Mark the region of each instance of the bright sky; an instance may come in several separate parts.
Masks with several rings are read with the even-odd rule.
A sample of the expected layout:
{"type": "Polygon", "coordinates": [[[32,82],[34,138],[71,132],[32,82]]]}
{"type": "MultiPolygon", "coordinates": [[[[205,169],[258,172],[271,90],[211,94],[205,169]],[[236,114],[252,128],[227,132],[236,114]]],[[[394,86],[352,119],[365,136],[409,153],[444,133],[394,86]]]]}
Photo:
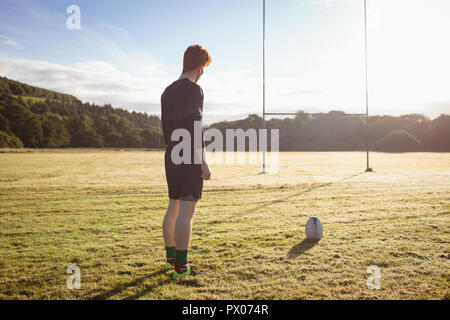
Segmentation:
{"type": "MultiPolygon", "coordinates": [[[[262,0],[196,0],[186,1],[139,0],[127,1],[95,0],[0,0],[0,75],[35,85],[72,94],[85,101],[101,104],[110,103],[114,106],[159,115],[161,92],[180,76],[183,53],[189,44],[200,44],[209,50],[214,60],[199,82],[205,93],[204,113],[206,122],[237,119],[262,111],[262,0]],[[66,28],[67,6],[77,4],[81,10],[81,30],[70,30],[66,28]]],[[[266,83],[268,112],[324,112],[339,110],[354,113],[365,113],[363,0],[266,0],[267,64],[266,83]]],[[[421,113],[433,118],[450,111],[450,0],[367,0],[369,25],[369,114],[394,114],[421,113]]]]}

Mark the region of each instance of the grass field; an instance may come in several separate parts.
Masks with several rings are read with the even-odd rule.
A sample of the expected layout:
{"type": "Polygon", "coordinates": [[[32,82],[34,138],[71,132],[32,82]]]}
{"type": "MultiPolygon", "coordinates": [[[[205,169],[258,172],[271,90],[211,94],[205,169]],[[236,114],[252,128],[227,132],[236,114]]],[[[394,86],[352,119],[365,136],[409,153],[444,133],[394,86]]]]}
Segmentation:
{"type": "Polygon", "coordinates": [[[365,174],[365,152],[280,153],[281,168],[277,174],[258,175],[259,167],[255,165],[212,165],[213,180],[205,184],[203,199],[199,204],[194,223],[190,258],[200,272],[196,277],[176,282],[162,268],[165,256],[161,226],[167,201],[162,152],[105,150],[67,150],[54,152],[0,153],[0,299],[450,299],[450,293],[450,153],[372,154],[371,164],[375,172],[365,174]],[[313,243],[304,240],[304,225],[310,216],[318,216],[324,224],[324,235],[321,241],[313,243]],[[66,267],[76,263],[81,269],[81,290],[66,289],[66,267]],[[381,290],[371,290],[366,287],[367,269],[371,264],[381,267],[381,290]]]}
{"type": "MultiPolygon", "coordinates": [[[[44,102],[47,100],[44,98],[35,97],[25,96],[19,96],[21,97],[25,100],[32,103],[39,102],[44,102]]],[[[17,99],[20,97],[17,95],[11,95],[15,98],[17,99]]]]}

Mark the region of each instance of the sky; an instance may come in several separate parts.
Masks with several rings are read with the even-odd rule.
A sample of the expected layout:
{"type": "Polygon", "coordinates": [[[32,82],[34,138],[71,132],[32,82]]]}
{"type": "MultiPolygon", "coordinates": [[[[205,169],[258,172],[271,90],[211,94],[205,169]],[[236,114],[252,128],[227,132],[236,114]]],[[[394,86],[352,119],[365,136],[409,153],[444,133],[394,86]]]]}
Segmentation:
{"type": "MultiPolygon", "coordinates": [[[[180,77],[184,52],[190,44],[200,44],[210,52],[213,60],[198,83],[205,93],[204,110],[205,123],[243,118],[250,114],[262,114],[262,0],[170,0],[97,1],[78,0],[0,0],[0,75],[30,84],[74,95],[83,101],[101,105],[110,103],[115,107],[160,115],[160,97],[165,88],[180,77]],[[66,11],[71,4],[80,7],[80,29],[70,30],[66,24],[72,13],[66,11]]],[[[365,113],[364,33],[364,15],[363,0],[266,0],[266,112],[324,112],[340,110],[350,113],[365,113]]],[[[390,115],[421,113],[431,118],[450,112],[450,18],[450,0],[368,0],[368,52],[369,114],[390,115]]]]}

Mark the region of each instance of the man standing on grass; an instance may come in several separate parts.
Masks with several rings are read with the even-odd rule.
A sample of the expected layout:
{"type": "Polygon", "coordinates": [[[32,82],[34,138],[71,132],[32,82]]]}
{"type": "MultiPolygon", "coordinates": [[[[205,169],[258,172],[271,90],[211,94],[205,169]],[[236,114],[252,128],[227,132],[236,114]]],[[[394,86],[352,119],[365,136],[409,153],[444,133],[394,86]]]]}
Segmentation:
{"type": "Polygon", "coordinates": [[[198,45],[192,45],[187,48],[184,55],[182,74],[179,79],[166,88],[161,97],[161,118],[165,142],[167,146],[165,153],[165,168],[169,197],[169,203],[163,223],[163,230],[167,261],[164,269],[175,269],[173,277],[175,279],[194,274],[194,270],[189,266],[188,249],[191,237],[193,216],[196,208],[197,201],[201,198],[203,186],[203,180],[209,180],[211,175],[206,159],[206,153],[202,135],[201,147],[197,149],[194,142],[194,121],[202,121],[203,101],[204,97],[202,89],[197,83],[203,73],[204,67],[209,65],[212,60],[207,50],[198,45]],[[178,161],[173,161],[172,150],[180,142],[171,140],[172,134],[177,129],[186,129],[190,134],[190,162],[178,164],[178,161]],[[194,161],[195,156],[202,161],[194,161]]]}

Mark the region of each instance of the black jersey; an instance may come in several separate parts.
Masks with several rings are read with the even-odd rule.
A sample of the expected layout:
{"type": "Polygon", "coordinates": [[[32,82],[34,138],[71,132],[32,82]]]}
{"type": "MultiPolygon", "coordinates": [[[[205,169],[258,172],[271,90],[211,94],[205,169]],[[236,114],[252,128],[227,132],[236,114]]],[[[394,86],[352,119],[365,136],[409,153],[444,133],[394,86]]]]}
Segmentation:
{"type": "MultiPolygon", "coordinates": [[[[194,146],[194,121],[202,121],[203,105],[204,96],[203,91],[199,85],[187,78],[183,78],[176,81],[166,88],[161,97],[161,118],[165,142],[169,149],[178,143],[171,141],[171,136],[173,131],[180,128],[186,129],[190,132],[192,140],[190,145],[194,146]]],[[[203,144],[203,136],[202,138],[202,146],[203,144]]]]}
{"type": "MultiPolygon", "coordinates": [[[[202,121],[203,103],[204,96],[201,87],[190,79],[184,78],[176,81],[166,88],[161,97],[161,118],[165,142],[167,146],[165,154],[165,164],[166,178],[169,194],[169,198],[194,201],[201,198],[203,186],[203,179],[200,178],[201,172],[201,168],[200,164],[195,164],[193,160],[194,150],[194,121],[202,121]],[[174,164],[171,158],[171,152],[173,147],[180,142],[171,140],[172,132],[177,129],[184,129],[188,130],[191,136],[191,160],[190,164],[174,164]]],[[[202,129],[201,136],[202,146],[204,146],[202,129]]]]}

